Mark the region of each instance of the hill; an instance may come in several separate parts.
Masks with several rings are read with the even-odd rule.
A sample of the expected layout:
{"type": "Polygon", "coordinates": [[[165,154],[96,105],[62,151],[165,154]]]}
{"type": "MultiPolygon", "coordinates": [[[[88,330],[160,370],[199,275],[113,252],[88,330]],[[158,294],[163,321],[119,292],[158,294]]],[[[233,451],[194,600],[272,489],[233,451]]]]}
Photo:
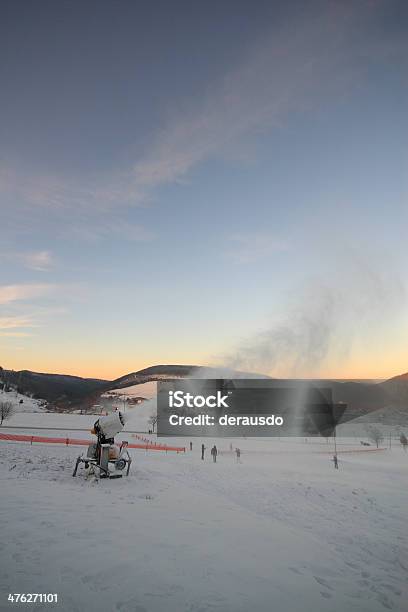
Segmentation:
{"type": "MultiPolygon", "coordinates": [[[[137,385],[142,386],[155,381],[186,377],[199,378],[265,378],[261,375],[203,366],[180,364],[161,364],[151,366],[122,376],[112,381],[66,375],[32,372],[27,370],[17,371],[0,369],[0,388],[10,388],[26,396],[47,401],[49,409],[69,411],[79,409],[86,411],[90,410],[94,404],[98,404],[102,395],[109,392],[120,393],[127,388],[133,387],[130,395],[138,396],[137,385]]],[[[367,381],[314,380],[315,384],[332,387],[333,401],[348,404],[342,420],[347,421],[377,412],[381,415],[381,421],[408,419],[408,373],[380,382],[367,381]]]]}
{"type": "Polygon", "coordinates": [[[138,371],[127,374],[112,381],[109,385],[109,389],[118,389],[138,384],[142,384],[150,381],[177,378],[189,377],[193,371],[200,369],[200,366],[190,365],[155,365],[138,371]]]}
{"type": "Polygon", "coordinates": [[[18,371],[2,369],[1,367],[0,372],[0,385],[4,390],[11,389],[25,396],[44,400],[51,404],[66,405],[80,400],[87,396],[97,393],[106,385],[107,381],[103,380],[87,378],[83,378],[75,376],[34,372],[26,370],[18,371]]]}

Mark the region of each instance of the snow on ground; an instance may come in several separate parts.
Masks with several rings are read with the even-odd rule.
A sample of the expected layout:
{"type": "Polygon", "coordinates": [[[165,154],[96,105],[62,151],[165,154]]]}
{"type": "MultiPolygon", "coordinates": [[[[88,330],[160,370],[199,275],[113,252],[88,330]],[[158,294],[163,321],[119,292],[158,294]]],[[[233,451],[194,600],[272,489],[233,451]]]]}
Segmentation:
{"type": "Polygon", "coordinates": [[[22,394],[18,393],[14,391],[5,392],[4,390],[0,390],[0,402],[9,402],[13,405],[13,409],[14,413],[23,413],[40,412],[44,410],[45,404],[44,400],[40,400],[34,399],[22,394]]]}
{"type": "Polygon", "coordinates": [[[151,399],[157,396],[157,381],[150,381],[149,382],[133,385],[126,387],[110,390],[103,395],[108,396],[143,397],[147,399],[151,399]]]}
{"type": "MultiPolygon", "coordinates": [[[[334,470],[330,447],[324,440],[262,439],[204,440],[207,449],[205,462],[200,460],[201,439],[193,439],[193,450],[183,454],[131,451],[134,460],[129,478],[112,481],[87,480],[82,472],[75,480],[71,475],[75,458],[84,449],[0,442],[0,516],[2,572],[0,576],[0,610],[12,610],[18,606],[6,602],[8,592],[58,592],[61,604],[35,604],[35,611],[56,608],[69,612],[92,610],[107,612],[292,612],[302,611],[361,612],[404,611],[407,601],[408,541],[407,518],[408,496],[407,487],[408,455],[397,445],[391,450],[340,455],[340,470],[334,470]],[[214,442],[222,451],[216,464],[210,461],[209,450],[214,442]],[[237,464],[229,445],[242,448],[242,464],[237,464]]],[[[354,447],[352,441],[338,439],[340,450],[354,447]]],[[[164,441],[187,446],[189,440],[168,438],[164,441]]]]}
{"type": "MultiPolygon", "coordinates": [[[[100,415],[96,414],[86,414],[54,413],[41,411],[43,412],[23,413],[15,412],[8,421],[4,421],[3,428],[10,433],[12,429],[23,429],[28,431],[32,430],[34,431],[42,429],[63,429],[71,431],[80,430],[89,431],[100,415]]],[[[134,406],[127,406],[124,413],[126,421],[125,431],[146,431],[148,428],[148,419],[157,405],[153,405],[148,401],[134,406]]]]}

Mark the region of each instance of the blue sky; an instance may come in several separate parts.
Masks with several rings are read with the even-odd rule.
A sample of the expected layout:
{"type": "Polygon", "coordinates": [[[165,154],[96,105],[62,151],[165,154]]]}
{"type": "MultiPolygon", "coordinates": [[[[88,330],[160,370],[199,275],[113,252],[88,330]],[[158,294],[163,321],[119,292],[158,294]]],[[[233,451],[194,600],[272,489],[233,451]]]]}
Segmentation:
{"type": "Polygon", "coordinates": [[[406,315],[407,209],[408,8],[404,2],[378,0],[355,2],[213,2],[3,2],[0,23],[0,77],[2,85],[0,124],[0,195],[2,238],[0,248],[0,364],[7,367],[113,377],[155,362],[216,363],[278,375],[385,376],[408,370],[408,323],[406,315]]]}

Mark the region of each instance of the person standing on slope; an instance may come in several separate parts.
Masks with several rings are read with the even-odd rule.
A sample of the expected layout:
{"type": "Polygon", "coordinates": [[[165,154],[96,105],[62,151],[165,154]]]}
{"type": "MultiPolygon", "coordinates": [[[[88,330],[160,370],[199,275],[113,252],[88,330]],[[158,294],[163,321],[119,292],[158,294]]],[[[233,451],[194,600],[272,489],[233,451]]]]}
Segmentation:
{"type": "Polygon", "coordinates": [[[213,462],[215,463],[217,459],[217,453],[218,455],[217,447],[214,445],[211,450],[211,454],[213,458],[213,462]]]}
{"type": "Polygon", "coordinates": [[[202,444],[201,449],[201,459],[204,460],[204,456],[206,448],[204,445],[205,444],[202,444]]]}

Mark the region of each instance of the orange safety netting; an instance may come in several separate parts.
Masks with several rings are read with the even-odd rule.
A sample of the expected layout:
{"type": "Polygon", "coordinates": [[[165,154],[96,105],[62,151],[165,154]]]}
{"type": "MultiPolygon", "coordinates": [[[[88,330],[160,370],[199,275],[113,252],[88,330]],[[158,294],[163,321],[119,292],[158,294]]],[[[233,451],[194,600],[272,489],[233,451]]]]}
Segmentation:
{"type": "MultiPolygon", "coordinates": [[[[64,444],[67,445],[82,445],[87,446],[92,443],[92,440],[88,440],[71,438],[38,436],[18,434],[10,434],[0,433],[0,440],[21,442],[38,443],[64,444]]],[[[179,452],[185,452],[185,448],[183,447],[168,446],[163,444],[159,444],[143,439],[144,443],[142,444],[128,444],[128,448],[151,450],[179,452]]]]}
{"type": "MultiPolygon", "coordinates": [[[[362,449],[353,449],[341,450],[337,450],[337,454],[352,453],[357,453],[374,452],[383,451],[388,449],[381,447],[380,448],[362,449]]],[[[317,451],[318,453],[323,454],[328,454],[333,455],[335,451],[317,451]]]]}

